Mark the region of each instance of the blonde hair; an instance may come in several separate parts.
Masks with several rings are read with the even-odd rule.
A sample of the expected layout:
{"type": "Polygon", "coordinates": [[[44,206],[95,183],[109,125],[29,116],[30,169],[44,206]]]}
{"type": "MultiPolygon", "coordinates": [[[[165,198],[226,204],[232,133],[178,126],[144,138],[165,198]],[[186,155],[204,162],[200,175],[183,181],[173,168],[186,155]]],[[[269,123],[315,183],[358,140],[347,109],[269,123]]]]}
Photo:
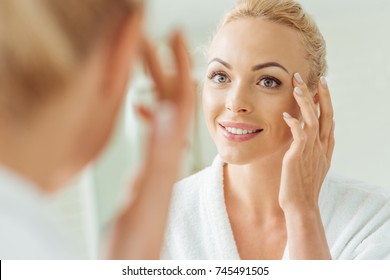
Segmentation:
{"type": "Polygon", "coordinates": [[[89,51],[108,28],[121,18],[133,11],[137,5],[141,5],[143,1],[135,0],[38,0],[31,1],[19,0],[0,0],[0,104],[7,106],[7,110],[16,111],[19,115],[25,110],[50,98],[54,91],[65,83],[87,55],[89,51]]]}
{"type": "Polygon", "coordinates": [[[301,38],[307,53],[306,58],[310,65],[310,71],[308,79],[308,86],[311,90],[315,89],[320,77],[325,75],[327,70],[326,53],[326,44],[323,37],[314,21],[302,8],[300,4],[292,0],[238,0],[236,4],[230,12],[225,17],[220,27],[222,27],[230,22],[244,18],[253,17],[257,17],[287,26],[297,30],[301,38]]]}

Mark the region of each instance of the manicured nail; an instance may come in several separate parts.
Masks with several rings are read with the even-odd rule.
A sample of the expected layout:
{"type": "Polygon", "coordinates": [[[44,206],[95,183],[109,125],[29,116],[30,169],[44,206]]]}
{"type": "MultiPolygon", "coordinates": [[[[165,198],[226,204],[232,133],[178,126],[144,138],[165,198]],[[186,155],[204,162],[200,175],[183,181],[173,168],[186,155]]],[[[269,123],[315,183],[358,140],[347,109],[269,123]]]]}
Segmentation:
{"type": "Polygon", "coordinates": [[[293,118],[292,117],[289,113],[285,112],[283,112],[283,117],[287,119],[293,118]]]}
{"type": "Polygon", "coordinates": [[[326,78],[323,76],[320,78],[321,86],[325,89],[327,89],[327,85],[328,86],[326,78]]]}
{"type": "Polygon", "coordinates": [[[295,93],[299,96],[303,96],[303,92],[302,91],[299,87],[295,87],[294,90],[295,93]]]}
{"type": "Polygon", "coordinates": [[[156,127],[157,136],[160,138],[165,138],[173,132],[174,128],[175,110],[173,105],[169,102],[165,101],[160,103],[157,108],[156,115],[157,129],[156,127]]]}
{"type": "Polygon", "coordinates": [[[303,80],[300,74],[299,73],[295,73],[294,76],[295,80],[300,84],[302,84],[300,85],[304,84],[303,80]]]}

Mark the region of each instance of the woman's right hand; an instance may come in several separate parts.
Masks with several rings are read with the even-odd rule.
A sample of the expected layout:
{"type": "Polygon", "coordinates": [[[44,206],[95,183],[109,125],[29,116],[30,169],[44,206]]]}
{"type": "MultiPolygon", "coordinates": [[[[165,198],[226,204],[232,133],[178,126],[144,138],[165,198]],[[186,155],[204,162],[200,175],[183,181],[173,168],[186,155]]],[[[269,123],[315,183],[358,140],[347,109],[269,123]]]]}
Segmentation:
{"type": "MultiPolygon", "coordinates": [[[[156,144],[166,142],[160,152],[164,153],[164,155],[169,155],[167,152],[173,153],[182,151],[186,143],[187,139],[188,129],[193,116],[196,102],[195,103],[194,85],[191,76],[190,61],[187,49],[184,42],[183,36],[179,32],[175,32],[171,39],[171,46],[174,56],[176,69],[174,73],[164,73],[163,68],[160,64],[154,47],[149,41],[145,40],[144,45],[144,56],[148,71],[154,82],[154,86],[158,103],[156,110],[153,112],[141,106],[137,107],[139,113],[151,126],[151,131],[149,147],[149,154],[155,150],[156,144]]],[[[165,162],[173,157],[171,156],[164,159],[165,162]]]]}
{"type": "Polygon", "coordinates": [[[192,80],[188,52],[181,34],[176,32],[171,38],[171,46],[174,56],[176,70],[174,74],[168,75],[163,72],[158,60],[155,49],[152,44],[145,40],[143,52],[144,59],[154,83],[158,102],[157,109],[153,112],[141,107],[137,108],[142,117],[150,124],[150,133],[146,145],[146,152],[145,159],[131,185],[133,196],[115,222],[109,242],[108,253],[108,258],[115,259],[158,259],[161,251],[168,214],[170,199],[173,186],[177,179],[181,168],[187,135],[193,115],[195,104],[194,86],[192,80]]]}
{"type": "Polygon", "coordinates": [[[328,86],[323,76],[318,83],[317,92],[319,100],[319,116],[317,105],[313,100],[313,96],[299,74],[295,73],[293,82],[294,86],[294,96],[301,111],[302,120],[293,117],[287,113],[284,113],[284,120],[291,130],[293,140],[283,159],[279,197],[279,204],[283,210],[286,222],[290,255],[290,259],[330,259],[331,255],[328,246],[318,204],[320,190],[330,166],[335,143],[334,136],[333,107],[328,86]],[[304,123],[303,128],[300,121],[304,123]]]}

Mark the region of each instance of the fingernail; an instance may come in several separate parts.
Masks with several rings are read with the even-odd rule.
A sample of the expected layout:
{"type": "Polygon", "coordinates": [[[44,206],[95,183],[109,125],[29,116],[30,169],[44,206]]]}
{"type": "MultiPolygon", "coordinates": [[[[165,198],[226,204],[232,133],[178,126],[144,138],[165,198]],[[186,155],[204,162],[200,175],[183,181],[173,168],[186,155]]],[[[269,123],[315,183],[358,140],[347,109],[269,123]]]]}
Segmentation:
{"type": "Polygon", "coordinates": [[[327,89],[327,85],[328,86],[326,78],[323,76],[320,78],[321,86],[325,89],[327,89]]]}
{"type": "Polygon", "coordinates": [[[287,112],[283,112],[283,117],[289,119],[293,117],[288,113],[287,112]]]}
{"type": "Polygon", "coordinates": [[[169,102],[165,101],[160,103],[157,108],[156,117],[157,126],[156,131],[158,137],[161,138],[165,138],[173,132],[173,124],[175,117],[175,109],[173,105],[169,102]]]}
{"type": "Polygon", "coordinates": [[[299,96],[303,96],[303,92],[302,91],[299,87],[295,87],[294,90],[295,93],[299,96]]]}
{"type": "Polygon", "coordinates": [[[300,74],[299,73],[295,73],[294,76],[295,80],[300,84],[304,84],[303,80],[300,74]]]}

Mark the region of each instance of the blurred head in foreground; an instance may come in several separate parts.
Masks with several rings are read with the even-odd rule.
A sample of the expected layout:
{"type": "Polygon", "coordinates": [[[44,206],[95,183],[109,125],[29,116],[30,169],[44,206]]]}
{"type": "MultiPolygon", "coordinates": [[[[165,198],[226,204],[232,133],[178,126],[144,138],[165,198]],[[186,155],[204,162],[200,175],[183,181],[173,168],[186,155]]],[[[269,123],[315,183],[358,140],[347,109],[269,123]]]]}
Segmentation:
{"type": "Polygon", "coordinates": [[[72,0],[68,1],[54,0],[25,1],[21,0],[0,0],[0,163],[25,176],[46,191],[51,191],[61,186],[90,161],[96,157],[108,141],[115,125],[131,71],[131,66],[136,58],[142,35],[142,1],[132,0],[72,0]]]}

